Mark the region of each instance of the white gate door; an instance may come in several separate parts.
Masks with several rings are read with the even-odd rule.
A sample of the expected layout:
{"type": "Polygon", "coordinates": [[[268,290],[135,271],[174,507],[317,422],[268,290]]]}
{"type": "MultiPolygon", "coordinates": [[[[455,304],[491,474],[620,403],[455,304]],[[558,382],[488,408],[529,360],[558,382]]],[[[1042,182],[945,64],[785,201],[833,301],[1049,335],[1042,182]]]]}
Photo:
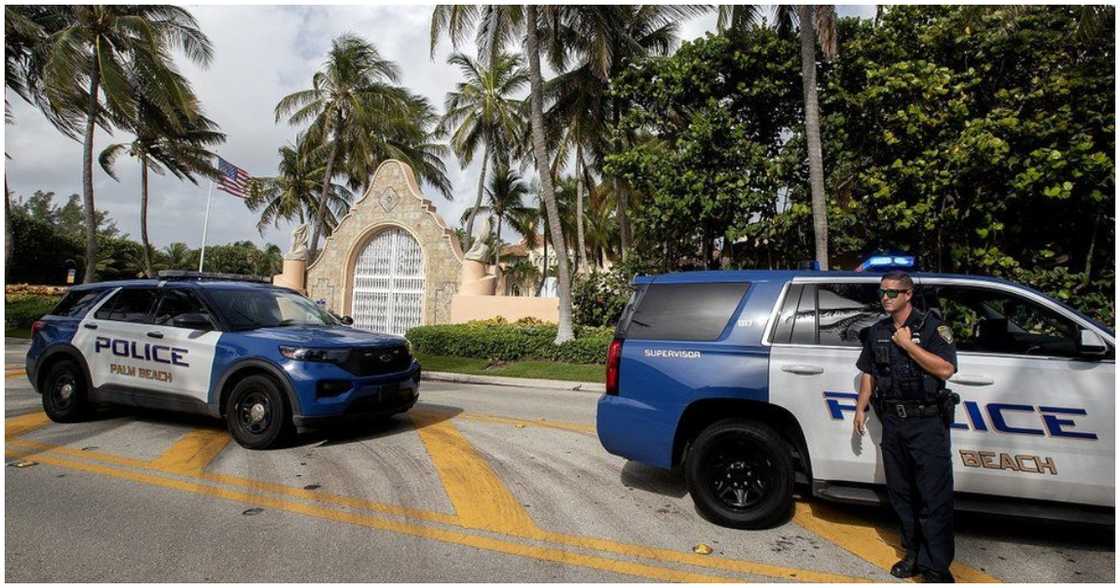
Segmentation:
{"type": "Polygon", "coordinates": [[[419,245],[408,232],[398,228],[391,228],[377,234],[362,250],[355,266],[351,316],[354,320],[354,327],[374,332],[404,335],[408,329],[421,323],[421,316],[424,282],[422,253],[419,245]]]}

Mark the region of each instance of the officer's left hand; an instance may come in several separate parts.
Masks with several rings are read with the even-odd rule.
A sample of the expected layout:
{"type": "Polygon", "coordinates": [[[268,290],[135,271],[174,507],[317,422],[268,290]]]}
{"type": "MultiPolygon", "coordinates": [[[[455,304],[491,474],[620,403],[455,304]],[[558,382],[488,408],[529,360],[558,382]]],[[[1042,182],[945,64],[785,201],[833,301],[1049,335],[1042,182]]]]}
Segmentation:
{"type": "Polygon", "coordinates": [[[904,350],[907,350],[913,344],[911,332],[910,328],[908,326],[904,326],[897,329],[892,336],[892,341],[897,345],[904,350]]]}

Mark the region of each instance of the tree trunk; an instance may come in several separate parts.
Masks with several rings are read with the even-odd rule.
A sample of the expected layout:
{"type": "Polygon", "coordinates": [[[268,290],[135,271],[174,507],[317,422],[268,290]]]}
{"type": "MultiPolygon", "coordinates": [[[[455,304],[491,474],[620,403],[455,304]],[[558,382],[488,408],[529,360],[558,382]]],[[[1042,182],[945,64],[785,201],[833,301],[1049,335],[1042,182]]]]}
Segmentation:
{"type": "Polygon", "coordinates": [[[1101,213],[1097,213],[1095,217],[1091,234],[1090,243],[1086,258],[1084,274],[1085,272],[1085,277],[1082,284],[1082,287],[1087,287],[1091,282],[1091,273],[1092,261],[1095,250],[1098,228],[1101,217],[1101,213]]]}
{"type": "MultiPolygon", "coordinates": [[[[543,256],[543,261],[540,284],[537,289],[537,296],[540,297],[543,292],[543,288],[547,277],[548,263],[548,241],[547,234],[542,234],[543,256]]],[[[542,221],[544,217],[542,214],[542,221]]]]}
{"type": "Polygon", "coordinates": [[[89,90],[89,100],[87,110],[87,122],[83,150],[83,166],[82,171],[84,212],[86,228],[86,260],[83,283],[92,283],[96,277],[97,250],[96,233],[97,225],[92,176],[93,143],[98,104],[99,71],[96,54],[92,59],[92,66],[89,90]]]}
{"type": "Polygon", "coordinates": [[[807,139],[810,179],[812,214],[815,240],[815,254],[821,270],[828,270],[828,233],[826,200],[823,177],[823,167],[816,79],[816,37],[813,22],[813,6],[801,4],[798,8],[800,28],[801,55],[805,109],[805,126],[807,139]]]}
{"type": "Polygon", "coordinates": [[[583,161],[582,152],[582,145],[577,144],[576,155],[576,172],[577,194],[576,206],[577,224],[577,273],[585,272],[587,268],[584,226],[584,218],[583,205],[586,167],[583,161]]]}
{"type": "MultiPolygon", "coordinates": [[[[501,245],[501,238],[502,216],[498,214],[495,236],[495,269],[494,273],[497,282],[502,282],[502,269],[500,265],[501,245]]],[[[502,290],[496,290],[496,295],[504,295],[504,289],[502,290]]],[[[502,284],[502,286],[508,286],[508,284],[502,284]]]]}
{"type": "Polygon", "coordinates": [[[322,185],[319,207],[317,213],[317,220],[313,234],[310,253],[308,260],[309,264],[315,261],[318,251],[318,245],[320,234],[326,232],[323,231],[329,191],[333,174],[333,167],[337,156],[338,146],[338,142],[337,137],[331,149],[322,185]]]}
{"type": "Polygon", "coordinates": [[[478,210],[481,205],[484,193],[484,184],[486,173],[486,168],[488,163],[490,150],[490,146],[488,143],[484,149],[484,153],[482,162],[476,200],[475,204],[468,218],[466,227],[467,245],[468,250],[473,244],[473,224],[478,210]]]}
{"type": "MultiPolygon", "coordinates": [[[[620,261],[625,259],[626,255],[629,250],[631,238],[630,231],[630,227],[627,215],[628,202],[625,194],[623,193],[621,183],[616,176],[612,181],[612,185],[615,193],[616,201],[616,213],[619,224],[620,243],[621,249],[619,253],[620,261]]],[[[612,118],[615,130],[617,131],[620,121],[620,113],[617,104],[612,106],[612,118]]],[[[617,153],[621,151],[621,146],[620,141],[615,141],[614,148],[614,152],[617,153]]]]}
{"type": "Polygon", "coordinates": [[[149,242],[147,220],[149,194],[148,189],[148,163],[146,157],[142,157],[141,162],[141,170],[142,174],[141,183],[141,206],[140,215],[141,235],[143,250],[144,271],[146,276],[150,278],[154,275],[151,262],[151,247],[149,242]]]}
{"type": "Polygon", "coordinates": [[[10,258],[13,245],[12,244],[10,221],[11,217],[11,198],[5,170],[5,175],[4,179],[5,183],[5,267],[10,267],[10,258]]]}
{"type": "Polygon", "coordinates": [[[541,73],[537,24],[537,5],[528,5],[526,20],[528,35],[527,51],[530,64],[531,126],[536,163],[542,186],[542,194],[548,214],[549,231],[557,251],[559,304],[559,317],[558,332],[554,344],[560,344],[573,339],[571,296],[571,287],[567,251],[561,228],[557,205],[548,163],[545,140],[543,113],[543,82],[541,73]]]}

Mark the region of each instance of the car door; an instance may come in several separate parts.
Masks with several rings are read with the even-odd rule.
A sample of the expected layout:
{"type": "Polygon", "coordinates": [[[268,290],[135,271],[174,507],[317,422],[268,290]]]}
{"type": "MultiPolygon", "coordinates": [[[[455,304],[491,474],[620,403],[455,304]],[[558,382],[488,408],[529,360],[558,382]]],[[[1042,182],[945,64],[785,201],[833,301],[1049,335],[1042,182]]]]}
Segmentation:
{"type": "Polygon", "coordinates": [[[149,365],[150,350],[144,349],[145,333],[151,326],[151,314],[157,299],[157,290],[153,287],[125,287],[117,290],[82,320],[73,343],[85,357],[90,371],[91,383],[95,388],[103,388],[105,393],[121,395],[131,389],[143,386],[142,370],[149,365]]]}
{"type": "Polygon", "coordinates": [[[145,335],[153,350],[160,349],[160,354],[152,353],[156,368],[166,373],[166,377],[153,379],[147,388],[173,395],[185,396],[203,403],[208,402],[216,346],[221,334],[213,315],[196,293],[187,288],[164,287],[153,316],[152,327],[145,335]],[[187,314],[201,314],[210,319],[211,329],[175,327],[175,318],[187,314]]]}
{"type": "Polygon", "coordinates": [[[924,303],[941,315],[953,331],[958,353],[959,370],[948,383],[962,398],[952,433],[955,485],[957,491],[1109,506],[1114,505],[1115,440],[1114,408],[1115,402],[1114,339],[1066,309],[1040,295],[1011,285],[992,282],[929,278],[923,282],[924,303]],[[1092,357],[1079,351],[1080,329],[1092,329],[1109,344],[1106,353],[1092,357]]]}
{"type": "Polygon", "coordinates": [[[868,483],[885,483],[878,449],[882,429],[873,417],[868,424],[868,434],[861,436],[853,433],[852,415],[855,409],[860,373],[855,364],[861,351],[860,331],[885,316],[878,298],[879,276],[871,275],[864,277],[834,278],[797,278],[788,286],[784,300],[767,336],[767,342],[771,346],[769,375],[771,402],[789,410],[800,424],[807,444],[814,479],[868,483]]]}

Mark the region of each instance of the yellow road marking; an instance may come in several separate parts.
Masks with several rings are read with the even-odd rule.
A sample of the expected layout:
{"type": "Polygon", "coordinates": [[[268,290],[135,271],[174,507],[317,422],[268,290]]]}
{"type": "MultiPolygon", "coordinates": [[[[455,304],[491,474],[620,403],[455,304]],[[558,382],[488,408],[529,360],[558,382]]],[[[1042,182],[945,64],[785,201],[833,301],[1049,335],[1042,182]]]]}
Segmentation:
{"type": "MultiPolygon", "coordinates": [[[[843,575],[763,564],[741,560],[707,557],[683,551],[617,542],[605,539],[568,535],[540,530],[534,526],[505,532],[513,536],[632,557],[671,562],[732,572],[809,582],[858,582],[867,580],[843,575]]],[[[204,472],[197,470],[174,473],[216,483],[237,486],[255,492],[266,492],[324,504],[330,504],[463,527],[468,527],[458,517],[441,513],[392,505],[356,498],[342,496],[274,483],[248,479],[230,475],[204,472]]],[[[36,456],[45,451],[83,459],[144,469],[154,466],[152,462],[93,451],[86,451],[22,439],[9,439],[8,447],[20,447],[19,457],[36,456]]],[[[503,532],[484,525],[481,529],[503,532]]],[[[462,443],[468,443],[456,432],[462,443]]],[[[25,419],[29,415],[8,420],[25,419]]],[[[36,413],[44,418],[44,413],[36,413]]],[[[476,455],[474,459],[483,459],[476,455]]]]}
{"type": "Polygon", "coordinates": [[[26,371],[23,369],[16,369],[14,370],[10,369],[5,371],[5,378],[7,379],[24,376],[26,375],[26,371]]]}
{"type": "Polygon", "coordinates": [[[467,528],[484,529],[507,533],[524,534],[537,529],[526,511],[501,481],[487,462],[449,421],[436,419],[422,414],[411,415],[417,431],[429,454],[461,524],[467,528]]]}
{"type": "Polygon", "coordinates": [[[429,422],[438,418],[456,418],[475,421],[514,425],[523,425],[527,427],[549,428],[579,433],[592,434],[596,433],[596,426],[562,421],[555,421],[543,419],[526,419],[483,413],[447,411],[426,407],[412,410],[407,414],[418,416],[429,422]]]}
{"type": "MultiPolygon", "coordinates": [[[[794,522],[861,558],[885,570],[889,570],[891,566],[905,555],[901,547],[900,537],[896,531],[879,528],[866,521],[837,509],[818,502],[807,502],[797,501],[795,509],[794,522]]],[[[999,583],[1000,579],[958,562],[951,564],[951,571],[958,582],[999,583]]]]}
{"type": "Polygon", "coordinates": [[[201,472],[213,459],[217,457],[228,444],[231,439],[227,431],[219,429],[195,429],[184,436],[150,464],[153,468],[175,473],[201,472]]]}
{"type": "Polygon", "coordinates": [[[43,427],[51,422],[45,413],[40,411],[5,419],[5,438],[9,439],[23,435],[29,432],[43,427]]]}
{"type": "Polygon", "coordinates": [[[553,548],[518,544],[492,538],[471,535],[414,524],[397,522],[366,515],[335,510],[263,496],[244,493],[222,488],[134,472],[93,464],[70,461],[42,453],[37,458],[41,463],[198,494],[340,522],[513,555],[669,582],[712,582],[729,583],[742,581],[736,578],[719,577],[576,553],[553,548]]]}

